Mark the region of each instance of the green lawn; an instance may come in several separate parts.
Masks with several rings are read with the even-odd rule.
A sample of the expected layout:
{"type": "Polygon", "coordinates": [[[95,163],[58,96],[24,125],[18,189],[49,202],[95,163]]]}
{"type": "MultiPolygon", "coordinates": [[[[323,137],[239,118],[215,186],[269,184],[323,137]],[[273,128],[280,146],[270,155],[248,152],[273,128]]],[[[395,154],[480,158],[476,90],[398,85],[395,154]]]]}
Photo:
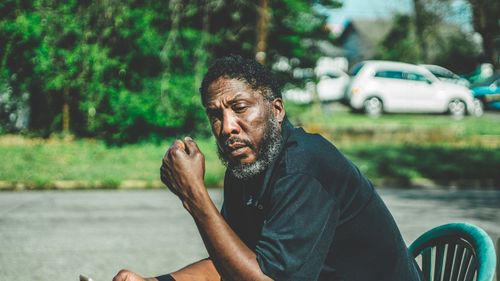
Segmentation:
{"type": "MultiPolygon", "coordinates": [[[[107,147],[103,142],[92,140],[85,140],[67,141],[56,139],[43,140],[39,139],[25,139],[20,137],[4,136],[0,138],[0,154],[4,160],[0,165],[0,181],[13,182],[24,182],[30,187],[51,188],[56,181],[80,181],[86,187],[115,187],[125,180],[138,180],[147,182],[149,186],[158,186],[159,176],[159,169],[163,155],[172,141],[165,141],[163,145],[147,144],[139,144],[120,147],[107,147]]],[[[206,169],[206,181],[209,186],[220,186],[224,168],[219,162],[211,139],[199,139],[198,144],[205,154],[207,160],[206,169]]]]}
{"type": "MultiPolygon", "coordinates": [[[[480,118],[468,117],[458,121],[444,115],[386,115],[373,119],[360,114],[352,114],[347,111],[324,108],[315,112],[309,108],[290,107],[290,118],[296,124],[302,124],[308,131],[320,133],[332,141],[378,185],[389,185],[406,186],[431,184],[500,187],[500,114],[488,114],[480,118]]],[[[89,139],[76,140],[50,139],[34,139],[18,136],[0,136],[0,154],[3,160],[0,164],[0,181],[5,188],[21,184],[27,188],[50,188],[56,186],[57,181],[77,181],[76,186],[88,188],[114,188],[126,181],[137,180],[146,183],[146,188],[159,186],[159,168],[162,156],[173,140],[167,140],[160,145],[147,143],[108,148],[103,142],[89,139]]],[[[224,170],[217,157],[213,138],[195,138],[206,157],[206,182],[208,186],[221,186],[224,170]]]]}
{"type": "Polygon", "coordinates": [[[397,144],[415,144],[419,145],[436,144],[455,146],[474,146],[500,147],[500,113],[488,113],[481,117],[467,117],[457,120],[447,115],[401,114],[386,114],[374,119],[362,114],[354,114],[341,107],[336,106],[312,109],[309,107],[288,105],[292,122],[304,126],[308,131],[320,133],[337,144],[348,145],[356,145],[360,143],[397,144]]]}

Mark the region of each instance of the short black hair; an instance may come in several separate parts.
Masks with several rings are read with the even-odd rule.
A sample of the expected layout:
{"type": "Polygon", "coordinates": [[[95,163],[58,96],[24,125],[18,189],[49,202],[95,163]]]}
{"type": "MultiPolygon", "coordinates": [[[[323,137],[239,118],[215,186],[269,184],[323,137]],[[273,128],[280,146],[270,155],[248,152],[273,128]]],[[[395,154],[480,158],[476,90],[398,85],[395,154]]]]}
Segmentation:
{"type": "Polygon", "coordinates": [[[205,106],[208,88],[212,83],[221,77],[240,80],[247,83],[252,89],[260,91],[264,98],[271,101],[277,98],[281,98],[281,90],[278,82],[270,71],[258,62],[252,59],[247,59],[237,55],[229,55],[215,60],[208,70],[203,80],[199,90],[201,95],[202,102],[205,106]]]}

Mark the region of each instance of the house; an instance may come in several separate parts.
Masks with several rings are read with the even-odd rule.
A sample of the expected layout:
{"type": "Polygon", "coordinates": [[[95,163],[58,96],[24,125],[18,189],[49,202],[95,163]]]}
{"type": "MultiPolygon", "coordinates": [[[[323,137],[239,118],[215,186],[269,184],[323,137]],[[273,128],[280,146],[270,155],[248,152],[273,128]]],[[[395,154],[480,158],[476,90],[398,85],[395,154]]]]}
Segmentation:
{"type": "Polygon", "coordinates": [[[344,56],[348,59],[350,66],[364,60],[371,59],[376,55],[378,44],[384,39],[391,29],[393,22],[389,20],[377,19],[373,20],[369,19],[362,19],[357,20],[356,19],[348,21],[343,31],[337,39],[335,43],[344,50],[344,56]]]}

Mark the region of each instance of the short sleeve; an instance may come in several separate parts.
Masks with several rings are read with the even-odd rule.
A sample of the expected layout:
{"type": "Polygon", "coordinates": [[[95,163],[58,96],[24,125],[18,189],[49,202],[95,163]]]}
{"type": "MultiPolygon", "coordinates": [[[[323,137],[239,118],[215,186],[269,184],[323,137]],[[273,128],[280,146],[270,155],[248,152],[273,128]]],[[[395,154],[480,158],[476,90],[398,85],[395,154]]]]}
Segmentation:
{"type": "Polygon", "coordinates": [[[297,281],[302,280],[317,280],[332,241],[338,220],[339,213],[335,198],[325,190],[319,181],[309,175],[299,174],[286,176],[280,179],[272,186],[268,214],[265,219],[259,240],[255,249],[259,265],[264,273],[275,280],[297,281]]]}
{"type": "Polygon", "coordinates": [[[227,215],[225,205],[223,202],[221,209],[220,208],[220,213],[227,221],[227,215]]]}
{"type": "Polygon", "coordinates": [[[155,277],[158,281],[175,281],[175,279],[169,274],[164,275],[155,277]]]}

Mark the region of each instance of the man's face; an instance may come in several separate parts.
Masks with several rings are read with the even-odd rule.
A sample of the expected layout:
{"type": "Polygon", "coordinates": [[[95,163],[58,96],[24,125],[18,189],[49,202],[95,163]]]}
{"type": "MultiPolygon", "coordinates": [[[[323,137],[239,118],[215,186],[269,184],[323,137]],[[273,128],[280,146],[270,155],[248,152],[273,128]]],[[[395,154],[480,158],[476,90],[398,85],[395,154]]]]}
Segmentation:
{"type": "Polygon", "coordinates": [[[234,167],[250,167],[264,157],[259,154],[268,154],[273,152],[269,150],[272,145],[273,140],[269,138],[276,138],[280,133],[281,123],[284,117],[284,111],[281,99],[276,99],[272,101],[266,100],[260,92],[252,89],[249,85],[242,81],[234,79],[220,78],[212,83],[208,88],[206,100],[206,111],[212,127],[212,131],[217,141],[220,156],[227,163],[229,168],[234,167]]]}

